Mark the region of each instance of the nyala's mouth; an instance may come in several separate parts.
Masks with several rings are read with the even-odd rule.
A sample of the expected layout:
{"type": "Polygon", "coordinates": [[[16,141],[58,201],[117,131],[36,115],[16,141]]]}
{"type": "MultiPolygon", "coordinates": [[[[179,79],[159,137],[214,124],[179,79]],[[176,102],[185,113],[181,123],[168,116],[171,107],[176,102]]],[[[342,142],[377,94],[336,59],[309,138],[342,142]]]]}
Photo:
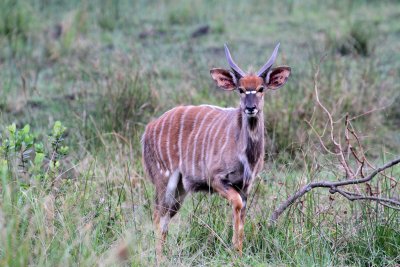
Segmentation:
{"type": "Polygon", "coordinates": [[[249,117],[255,117],[257,115],[258,111],[257,109],[252,111],[251,112],[247,110],[245,110],[246,115],[249,117]]]}

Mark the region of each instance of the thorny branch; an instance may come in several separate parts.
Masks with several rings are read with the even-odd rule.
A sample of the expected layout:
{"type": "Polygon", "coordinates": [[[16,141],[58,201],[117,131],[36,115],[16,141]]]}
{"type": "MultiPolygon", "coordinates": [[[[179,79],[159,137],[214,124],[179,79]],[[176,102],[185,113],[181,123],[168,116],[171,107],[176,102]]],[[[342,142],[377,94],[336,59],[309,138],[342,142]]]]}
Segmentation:
{"type": "MultiPolygon", "coordinates": [[[[270,218],[270,226],[274,225],[281,214],[294,203],[308,192],[315,188],[329,188],[329,192],[332,194],[338,193],[350,201],[359,200],[366,200],[375,201],[382,205],[393,209],[400,210],[400,201],[393,199],[377,196],[380,194],[379,190],[374,194],[369,183],[377,174],[400,163],[400,157],[397,158],[378,168],[374,168],[372,164],[367,160],[359,138],[351,123],[354,118],[349,119],[347,114],[345,118],[345,130],[344,137],[346,147],[343,148],[339,137],[335,137],[334,126],[335,123],[330,112],[320,101],[318,93],[318,85],[319,65],[314,77],[314,84],[315,96],[317,105],[321,108],[328,117],[329,133],[330,140],[334,146],[334,150],[329,149],[323,140],[325,133],[325,128],[322,134],[318,133],[309,121],[305,121],[316,135],[323,149],[329,154],[337,156],[340,164],[344,171],[345,180],[337,181],[320,181],[308,183],[282,203],[274,210],[270,218]],[[356,187],[357,193],[344,190],[341,187],[349,185],[357,185],[360,184],[366,184],[370,196],[362,195],[356,187]],[[375,170],[366,177],[364,173],[364,167],[367,166],[375,170]],[[357,166],[352,169],[350,159],[356,162],[357,166]],[[355,139],[355,147],[353,147],[350,140],[355,139]]],[[[398,182],[392,177],[382,174],[392,181],[391,188],[394,188],[398,182]]]]}

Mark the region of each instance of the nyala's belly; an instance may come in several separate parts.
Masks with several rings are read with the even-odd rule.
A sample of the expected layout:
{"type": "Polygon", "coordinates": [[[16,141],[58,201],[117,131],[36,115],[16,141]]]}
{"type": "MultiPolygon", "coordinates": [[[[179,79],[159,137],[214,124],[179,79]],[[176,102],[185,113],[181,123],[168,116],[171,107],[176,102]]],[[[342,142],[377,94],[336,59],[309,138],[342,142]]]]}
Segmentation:
{"type": "Polygon", "coordinates": [[[191,176],[183,176],[183,186],[186,192],[197,192],[201,191],[204,192],[208,192],[213,193],[214,191],[210,185],[211,182],[205,179],[191,176]]]}
{"type": "Polygon", "coordinates": [[[188,175],[182,174],[183,184],[185,190],[189,192],[199,192],[197,191],[213,192],[211,185],[213,180],[217,178],[222,176],[221,182],[227,186],[232,186],[240,189],[243,185],[243,166],[237,166],[239,167],[233,170],[228,170],[222,174],[217,174],[213,176],[207,177],[188,175]]]}

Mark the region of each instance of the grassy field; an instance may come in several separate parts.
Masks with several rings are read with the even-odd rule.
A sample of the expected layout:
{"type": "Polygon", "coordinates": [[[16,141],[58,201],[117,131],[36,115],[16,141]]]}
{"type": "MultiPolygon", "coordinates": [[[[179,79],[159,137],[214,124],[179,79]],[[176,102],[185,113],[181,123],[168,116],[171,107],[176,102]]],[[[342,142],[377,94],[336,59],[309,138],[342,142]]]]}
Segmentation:
{"type": "MultiPolygon", "coordinates": [[[[155,266],[155,241],[152,222],[153,186],[144,176],[141,164],[140,137],[147,123],[174,106],[191,104],[238,105],[237,94],[217,91],[208,73],[211,67],[227,67],[222,44],[229,44],[233,57],[243,69],[257,69],[267,60],[277,42],[282,43],[277,63],[292,66],[292,76],[284,88],[267,94],[265,101],[266,135],[265,169],[256,180],[249,201],[243,256],[239,258],[231,248],[231,206],[218,196],[202,194],[189,196],[180,212],[172,221],[167,242],[165,266],[400,266],[400,213],[372,202],[352,202],[322,189],[311,192],[285,212],[274,229],[267,227],[268,218],[274,208],[305,183],[316,180],[336,180],[344,178],[337,159],[325,153],[307,121],[321,134],[328,120],[315,104],[314,75],[319,65],[319,92],[321,100],[333,114],[338,133],[342,131],[346,113],[352,118],[370,161],[377,166],[400,155],[400,3],[396,1],[355,0],[323,1],[199,1],[56,0],[2,0],[0,8],[0,266],[116,266],[155,266]]],[[[400,199],[400,184],[380,175],[371,185],[373,191],[380,191],[383,196],[400,199]]],[[[400,169],[398,165],[385,173],[399,181],[400,169]]],[[[367,192],[363,185],[358,190],[367,192]]]]}

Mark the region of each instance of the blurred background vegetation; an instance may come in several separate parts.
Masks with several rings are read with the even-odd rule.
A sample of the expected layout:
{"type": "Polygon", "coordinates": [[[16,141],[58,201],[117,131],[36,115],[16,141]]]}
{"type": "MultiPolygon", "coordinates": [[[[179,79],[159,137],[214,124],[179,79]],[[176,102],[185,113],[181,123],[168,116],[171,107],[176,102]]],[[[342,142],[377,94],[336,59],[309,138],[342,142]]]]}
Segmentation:
{"type": "MultiPolygon", "coordinates": [[[[0,205],[0,265],[21,265],[102,264],[109,265],[121,260],[137,265],[154,264],[154,239],[151,222],[152,188],[143,176],[140,151],[140,137],[146,123],[174,106],[205,103],[223,106],[237,106],[237,94],[217,91],[208,74],[211,67],[227,67],[223,50],[224,42],[229,45],[234,58],[243,69],[258,69],[269,57],[275,44],[280,41],[281,47],[277,63],[292,66],[292,75],[285,88],[266,94],[265,109],[267,134],[266,169],[260,176],[257,188],[253,193],[254,205],[249,214],[245,256],[241,261],[230,252],[230,208],[219,198],[202,195],[191,197],[172,227],[169,242],[169,260],[184,265],[223,265],[233,261],[240,265],[274,264],[295,265],[375,265],[400,264],[399,213],[378,209],[374,204],[345,202],[341,199],[329,200],[326,194],[316,193],[307,198],[303,208],[293,208],[282,221],[281,228],[271,230],[264,227],[271,209],[301,184],[312,179],[338,178],[334,172],[313,170],[316,160],[324,160],[307,120],[320,132],[325,128],[326,120],[315,106],[313,86],[315,69],[320,65],[319,89],[321,101],[332,111],[335,120],[342,121],[345,115],[358,118],[354,121],[371,160],[379,164],[400,153],[400,3],[392,1],[356,0],[323,1],[207,1],[47,0],[2,0],[0,5],[0,141],[2,146],[20,128],[22,144],[13,147],[14,154],[3,155],[5,162],[1,189],[3,199],[0,205]],[[54,126],[59,120],[66,128],[59,148],[68,146],[68,152],[58,154],[54,126]],[[30,150],[43,146],[39,152],[45,154],[42,176],[30,150]],[[28,164],[32,158],[31,166],[20,166],[25,159],[28,164]],[[28,123],[31,129],[23,128],[28,123]]],[[[393,174],[400,174],[399,168],[394,168],[393,174]]]]}

